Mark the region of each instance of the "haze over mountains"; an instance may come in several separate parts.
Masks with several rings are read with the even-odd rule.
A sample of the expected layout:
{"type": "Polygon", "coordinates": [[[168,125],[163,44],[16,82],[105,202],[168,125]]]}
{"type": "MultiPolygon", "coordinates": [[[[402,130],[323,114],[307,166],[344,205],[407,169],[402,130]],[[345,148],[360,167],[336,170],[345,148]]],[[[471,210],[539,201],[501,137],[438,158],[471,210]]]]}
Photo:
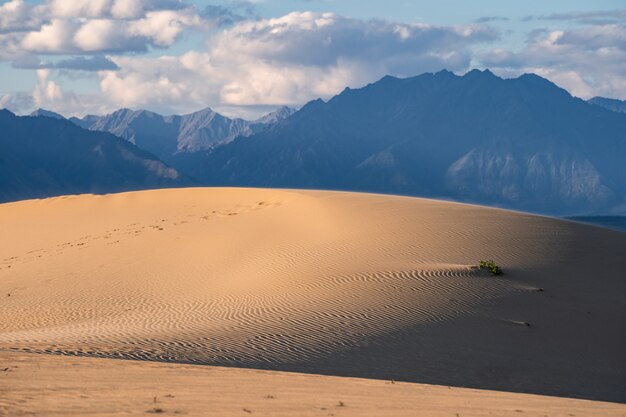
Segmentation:
{"type": "Polygon", "coordinates": [[[438,197],[538,212],[557,214],[613,211],[625,211],[626,171],[623,166],[626,155],[626,116],[588,104],[539,76],[528,74],[515,79],[502,79],[487,71],[474,70],[461,77],[446,71],[404,79],[388,77],[358,90],[346,90],[326,103],[320,100],[311,102],[290,118],[261,133],[248,138],[240,138],[211,152],[194,154],[196,159],[178,167],[204,183],[230,185],[343,189],[438,197]]]}
{"type": "Polygon", "coordinates": [[[274,123],[287,117],[294,113],[295,109],[287,107],[283,107],[255,121],[248,121],[238,118],[232,119],[225,117],[209,108],[185,115],[164,116],[150,111],[122,109],[104,116],[96,116],[90,115],[80,119],[75,118],[69,119],[74,123],[89,130],[106,131],[125,139],[138,146],[154,154],[164,161],[170,162],[175,154],[180,153],[207,150],[228,143],[238,136],[249,136],[264,129],[269,124],[274,123]]]}
{"type": "MultiPolygon", "coordinates": [[[[110,132],[150,152],[200,185],[282,187],[356,190],[443,198],[556,215],[609,214],[626,213],[626,120],[612,100],[596,98],[586,103],[539,76],[527,74],[515,79],[502,79],[487,71],[474,70],[461,77],[447,71],[404,79],[386,77],[361,89],[348,89],[327,102],[314,100],[298,111],[286,108],[253,122],[227,118],[209,109],[182,116],[164,116],[148,111],[123,109],[105,116],[89,116],[71,121],[85,128],[110,132]]],[[[60,115],[39,110],[38,115],[55,117],[60,115]]]]}
{"type": "Polygon", "coordinates": [[[148,188],[158,188],[189,185],[191,181],[147,152],[109,133],[87,131],[66,120],[59,120],[49,115],[45,117],[19,117],[6,110],[0,110],[0,125],[2,133],[0,144],[0,202],[31,198],[45,197],[66,194],[95,193],[105,193],[148,188]]]}
{"type": "Polygon", "coordinates": [[[30,113],[30,116],[35,117],[47,117],[62,120],[66,118],[62,115],[58,113],[47,110],[40,108],[30,113]]]}
{"type": "Polygon", "coordinates": [[[607,109],[615,112],[626,113],[626,101],[601,97],[594,97],[587,102],[607,109]]]}

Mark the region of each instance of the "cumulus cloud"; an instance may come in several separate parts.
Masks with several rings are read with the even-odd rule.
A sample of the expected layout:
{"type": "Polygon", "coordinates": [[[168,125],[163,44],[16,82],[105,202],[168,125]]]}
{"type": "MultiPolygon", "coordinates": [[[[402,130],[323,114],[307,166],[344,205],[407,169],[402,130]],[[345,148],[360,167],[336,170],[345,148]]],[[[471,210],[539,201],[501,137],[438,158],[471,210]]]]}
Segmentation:
{"type": "Polygon", "coordinates": [[[148,12],[145,17],[130,24],[128,28],[129,35],[134,35],[142,37],[149,40],[152,45],[165,47],[173,44],[185,28],[189,27],[200,26],[202,21],[194,9],[187,9],[180,11],[164,10],[148,12]]]}
{"type": "Polygon", "coordinates": [[[55,17],[78,17],[93,18],[102,16],[110,7],[110,1],[106,0],[74,0],[70,1],[62,0],[53,0],[49,2],[51,15],[55,17]]]}
{"type": "Polygon", "coordinates": [[[61,52],[66,51],[70,52],[70,47],[74,33],[80,26],[77,22],[58,19],[54,19],[49,23],[44,25],[37,31],[29,32],[24,38],[21,44],[25,51],[38,52],[61,52]]]}
{"type": "Polygon", "coordinates": [[[24,54],[23,50],[19,44],[21,36],[14,32],[12,33],[5,33],[7,34],[0,33],[0,61],[11,60],[24,54]]]}
{"type": "Polygon", "coordinates": [[[179,0],[48,0],[48,8],[52,16],[58,18],[70,18],[74,17],[83,18],[94,18],[98,19],[103,18],[128,19],[134,20],[143,17],[149,12],[157,10],[181,10],[190,8],[191,6],[183,1],[179,0]]]}
{"type": "Polygon", "coordinates": [[[606,24],[580,27],[567,30],[552,30],[536,31],[530,36],[524,49],[518,52],[497,49],[486,53],[480,58],[483,64],[494,69],[512,73],[535,72],[552,80],[579,97],[588,98],[594,95],[605,95],[611,97],[622,97],[626,96],[626,37],[626,26],[618,24],[606,24]]]}
{"type": "MultiPolygon", "coordinates": [[[[29,95],[33,104],[38,103],[65,114],[108,111],[120,107],[145,107],[167,111],[188,111],[210,105],[218,109],[252,109],[261,106],[300,105],[316,97],[328,98],[349,86],[358,87],[386,75],[407,76],[443,69],[463,72],[474,66],[488,67],[505,76],[515,76],[525,72],[535,72],[552,80],[579,96],[586,98],[598,94],[614,97],[626,97],[626,26],[623,20],[626,14],[619,11],[537,16],[532,19],[566,27],[538,29],[531,32],[524,47],[517,51],[492,47],[500,35],[489,23],[507,19],[496,16],[483,17],[468,25],[447,26],[349,18],[330,13],[294,12],[281,17],[262,19],[257,16],[253,1],[230,2],[230,6],[206,6],[202,11],[184,0],[47,0],[36,7],[22,0],[11,0],[0,6],[0,59],[12,59],[14,67],[49,71],[41,73],[37,87],[29,95]],[[180,55],[155,57],[136,53],[156,48],[169,48],[188,30],[209,29],[203,49],[189,51],[180,55]],[[58,70],[98,80],[101,96],[75,95],[58,84],[58,70]]],[[[2,101],[18,108],[28,102],[23,95],[3,95],[2,101]]]]}
{"type": "Polygon", "coordinates": [[[187,71],[181,63],[182,58],[172,57],[164,57],[156,59],[118,57],[113,60],[122,69],[116,72],[108,71],[101,74],[101,90],[108,99],[122,107],[141,107],[150,103],[157,104],[171,103],[175,105],[188,100],[193,102],[198,91],[207,91],[203,84],[208,84],[211,80],[202,80],[197,73],[187,71]]]}
{"type": "Polygon", "coordinates": [[[12,0],[0,6],[0,33],[13,33],[13,48],[33,53],[46,54],[72,54],[102,52],[115,52],[119,53],[145,51],[150,47],[169,47],[176,41],[184,30],[191,28],[202,29],[209,27],[211,23],[202,17],[194,5],[180,0],[48,0],[41,5],[30,6],[23,0],[12,0]]]}
{"type": "Polygon", "coordinates": [[[61,87],[59,83],[52,79],[52,71],[48,69],[36,69],[37,78],[37,82],[32,91],[0,94],[0,108],[7,108],[16,113],[28,113],[37,108],[44,108],[56,111],[66,116],[79,115],[83,114],[88,110],[99,114],[111,111],[111,103],[99,95],[93,94],[88,94],[78,95],[71,91],[66,91],[61,87]]]}
{"type": "Polygon", "coordinates": [[[424,58],[436,55],[438,60],[452,59],[467,59],[467,46],[473,42],[494,40],[497,34],[487,26],[475,25],[456,27],[444,27],[422,24],[403,24],[376,20],[366,21],[339,16],[331,13],[293,13],[279,18],[244,22],[222,33],[217,39],[213,39],[213,55],[224,57],[232,47],[247,57],[255,57],[268,61],[291,63],[296,62],[305,65],[328,66],[336,62],[339,57],[345,59],[366,61],[374,57],[384,61],[391,57],[401,55],[420,56],[424,58]]]}
{"type": "Polygon", "coordinates": [[[109,97],[122,105],[135,107],[153,103],[168,102],[175,106],[201,106],[210,103],[220,106],[298,105],[317,97],[330,97],[348,86],[359,86],[386,74],[409,75],[446,68],[462,70],[469,66],[471,59],[470,47],[475,44],[496,39],[498,34],[488,26],[478,24],[456,27],[448,27],[420,24],[402,24],[379,20],[366,21],[325,13],[302,12],[289,14],[279,18],[239,22],[209,38],[206,51],[187,53],[179,57],[164,57],[157,59],[126,57],[112,57],[120,71],[102,74],[101,89],[109,97]]]}
{"type": "Polygon", "coordinates": [[[38,14],[39,13],[31,13],[31,8],[22,0],[10,0],[0,6],[0,33],[17,32],[32,30],[40,26],[42,21],[38,14]]]}
{"type": "Polygon", "coordinates": [[[34,108],[34,103],[33,98],[31,93],[27,92],[19,92],[17,93],[10,93],[0,94],[0,109],[5,108],[17,114],[22,113],[28,112],[34,108]]]}
{"type": "Polygon", "coordinates": [[[33,98],[36,106],[41,107],[46,105],[46,103],[53,103],[56,101],[60,101],[64,99],[64,94],[60,87],[53,81],[48,80],[50,73],[48,69],[37,70],[38,84],[33,92],[33,98]]]}

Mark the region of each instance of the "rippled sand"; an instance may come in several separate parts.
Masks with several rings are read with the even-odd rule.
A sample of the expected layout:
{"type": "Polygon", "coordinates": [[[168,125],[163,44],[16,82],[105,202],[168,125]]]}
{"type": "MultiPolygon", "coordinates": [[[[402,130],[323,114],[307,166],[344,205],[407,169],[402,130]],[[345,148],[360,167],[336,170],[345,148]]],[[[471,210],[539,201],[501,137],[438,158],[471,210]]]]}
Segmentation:
{"type": "Polygon", "coordinates": [[[245,367],[390,379],[626,402],[625,328],[626,234],[557,220],[480,207],[420,199],[351,193],[246,189],[185,189],[149,191],[102,196],[76,196],[0,204],[0,350],[245,367]],[[505,270],[506,275],[497,278],[475,267],[479,260],[494,258],[505,270]]]}

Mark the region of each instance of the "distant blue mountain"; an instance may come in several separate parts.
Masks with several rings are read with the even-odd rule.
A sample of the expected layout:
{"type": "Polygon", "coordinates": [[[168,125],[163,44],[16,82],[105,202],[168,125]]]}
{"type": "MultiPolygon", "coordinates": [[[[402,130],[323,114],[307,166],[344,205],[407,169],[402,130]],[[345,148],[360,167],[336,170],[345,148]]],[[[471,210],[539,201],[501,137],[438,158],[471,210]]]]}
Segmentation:
{"type": "Polygon", "coordinates": [[[43,116],[44,117],[48,117],[56,119],[65,119],[65,117],[60,114],[40,108],[31,113],[30,116],[37,117],[43,116]]]}
{"type": "Polygon", "coordinates": [[[40,116],[19,117],[6,110],[0,110],[0,202],[67,194],[90,193],[102,193],[142,189],[191,185],[190,180],[146,151],[140,149],[128,142],[108,133],[85,130],[64,119],[39,112],[40,116]]]}
{"type": "Polygon", "coordinates": [[[18,118],[4,111],[0,127],[12,134],[0,136],[0,199],[102,190],[107,191],[178,185],[186,175],[204,185],[282,187],[354,190],[442,198],[562,216],[587,215],[615,215],[626,214],[626,114],[620,113],[620,101],[598,98],[585,102],[537,75],[527,74],[515,79],[502,79],[487,71],[474,70],[461,77],[447,71],[401,79],[388,76],[361,89],[347,89],[327,102],[315,99],[297,112],[287,107],[254,122],[226,118],[209,109],[183,116],[163,116],[147,111],[120,110],[105,116],[90,116],[70,121],[87,129],[108,131],[129,141],[75,129],[58,114],[39,109],[33,118],[18,118]],[[86,143],[105,142],[111,153],[98,156],[86,143]],[[173,168],[137,148],[132,143],[158,156],[173,168]],[[123,157],[131,152],[133,163],[123,157]]]}
{"type": "Polygon", "coordinates": [[[604,108],[615,112],[626,113],[626,101],[616,99],[612,99],[601,97],[594,97],[587,102],[604,108]]]}
{"type": "Polygon", "coordinates": [[[283,107],[255,121],[249,121],[238,118],[232,119],[224,116],[208,108],[190,114],[166,116],[144,110],[121,109],[107,115],[101,116],[90,115],[80,119],[74,117],[69,120],[86,129],[97,131],[106,131],[127,140],[143,149],[147,150],[166,162],[171,162],[175,154],[209,150],[232,141],[236,136],[248,136],[261,131],[267,126],[290,116],[296,110],[288,107],[283,107]]]}
{"type": "Polygon", "coordinates": [[[290,117],[257,134],[237,139],[210,151],[179,155],[171,161],[174,166],[205,184],[222,185],[356,190],[444,198],[535,212],[564,215],[573,214],[624,212],[626,208],[626,115],[612,112],[573,97],[569,93],[537,75],[527,74],[515,79],[502,79],[487,71],[474,70],[461,77],[447,71],[403,79],[388,76],[361,89],[348,89],[327,102],[314,100],[290,117]]]}

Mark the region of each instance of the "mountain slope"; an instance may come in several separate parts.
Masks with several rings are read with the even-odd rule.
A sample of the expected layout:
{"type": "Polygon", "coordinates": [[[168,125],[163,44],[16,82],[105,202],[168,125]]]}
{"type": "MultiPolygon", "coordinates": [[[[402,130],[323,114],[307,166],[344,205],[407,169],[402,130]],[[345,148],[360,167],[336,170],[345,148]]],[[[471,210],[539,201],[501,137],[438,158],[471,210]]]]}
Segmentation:
{"type": "Polygon", "coordinates": [[[123,138],[142,148],[151,152],[168,163],[172,162],[174,154],[207,150],[231,141],[236,137],[241,135],[246,136],[262,131],[266,126],[290,116],[295,110],[285,107],[252,122],[237,118],[231,119],[221,115],[209,108],[186,115],[163,116],[151,111],[122,109],[104,116],[87,116],[82,119],[69,119],[78,125],[87,129],[98,131],[106,131],[123,138]]]}
{"type": "Polygon", "coordinates": [[[251,123],[252,127],[260,127],[265,125],[269,125],[280,121],[286,119],[291,116],[296,112],[296,109],[291,107],[283,106],[275,111],[267,114],[251,123]]]}
{"type": "Polygon", "coordinates": [[[108,133],[87,131],[66,120],[59,120],[49,117],[18,117],[6,110],[0,110],[0,128],[3,133],[0,139],[0,202],[31,198],[35,198],[66,194],[89,193],[101,193],[160,187],[180,186],[190,184],[189,180],[148,153],[123,140],[108,133]]]}
{"type": "Polygon", "coordinates": [[[30,116],[34,117],[45,116],[43,117],[48,117],[56,119],[66,119],[62,115],[57,113],[40,108],[30,113],[30,116]]]}
{"type": "Polygon", "coordinates": [[[587,102],[604,108],[615,112],[626,113],[626,101],[616,100],[618,99],[612,99],[601,97],[594,97],[587,102]]]}
{"type": "Polygon", "coordinates": [[[596,212],[625,209],[626,177],[623,162],[626,158],[626,116],[609,112],[575,98],[545,79],[529,74],[513,79],[504,80],[487,71],[473,71],[460,77],[446,71],[404,79],[388,77],[359,90],[348,89],[326,103],[320,100],[312,101],[291,117],[250,138],[240,138],[211,152],[187,155],[184,163],[177,163],[189,174],[209,184],[225,185],[346,189],[450,198],[524,210],[557,214],[596,212]]]}

